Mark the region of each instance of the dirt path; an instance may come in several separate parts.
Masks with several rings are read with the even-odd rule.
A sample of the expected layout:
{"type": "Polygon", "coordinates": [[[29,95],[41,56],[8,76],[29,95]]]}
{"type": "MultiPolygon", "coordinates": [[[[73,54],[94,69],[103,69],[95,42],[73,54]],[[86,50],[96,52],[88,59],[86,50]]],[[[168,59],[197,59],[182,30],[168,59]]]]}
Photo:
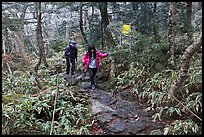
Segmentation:
{"type": "Polygon", "coordinates": [[[92,116],[96,118],[98,125],[103,129],[104,133],[100,133],[98,134],[120,135],[118,134],[125,135],[162,135],[164,126],[160,123],[153,122],[151,116],[152,116],[154,112],[150,111],[146,111],[146,109],[139,106],[137,100],[126,90],[119,92],[114,98],[112,95],[110,91],[110,90],[101,89],[99,84],[95,90],[93,90],[89,89],[90,84],[88,77],[85,77],[84,81],[82,81],[82,76],[78,75],[77,75],[73,78],[67,77],[67,79],[68,83],[75,84],[77,83],[78,87],[88,93],[90,97],[89,99],[90,103],[90,110],[92,114],[92,116]]]}

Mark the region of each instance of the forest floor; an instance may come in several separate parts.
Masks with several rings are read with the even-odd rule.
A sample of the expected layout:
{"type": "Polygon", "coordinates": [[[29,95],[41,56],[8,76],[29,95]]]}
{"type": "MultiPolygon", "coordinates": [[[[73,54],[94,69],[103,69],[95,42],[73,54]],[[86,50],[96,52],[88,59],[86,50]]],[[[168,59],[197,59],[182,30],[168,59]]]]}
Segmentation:
{"type": "Polygon", "coordinates": [[[98,83],[96,90],[89,89],[90,84],[88,75],[84,76],[81,74],[75,74],[75,77],[67,76],[63,76],[66,80],[69,85],[73,84],[77,85],[76,88],[78,88],[80,92],[82,91],[89,95],[89,100],[90,104],[89,108],[93,118],[94,122],[91,128],[89,128],[89,134],[94,135],[122,135],[162,135],[163,133],[164,123],[160,122],[153,122],[152,117],[151,117],[154,113],[153,111],[148,109],[149,107],[147,103],[142,103],[144,102],[131,94],[128,88],[120,91],[115,94],[112,94],[111,90],[107,88],[107,86],[105,82],[98,83]]]}

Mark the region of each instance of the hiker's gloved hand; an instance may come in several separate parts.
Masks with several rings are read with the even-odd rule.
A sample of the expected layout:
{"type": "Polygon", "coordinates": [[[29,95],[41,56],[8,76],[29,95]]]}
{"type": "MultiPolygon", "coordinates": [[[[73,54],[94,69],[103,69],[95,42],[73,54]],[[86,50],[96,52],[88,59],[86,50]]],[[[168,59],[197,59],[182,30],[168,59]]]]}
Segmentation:
{"type": "Polygon", "coordinates": [[[112,52],[108,52],[108,55],[112,55],[112,52]]]}

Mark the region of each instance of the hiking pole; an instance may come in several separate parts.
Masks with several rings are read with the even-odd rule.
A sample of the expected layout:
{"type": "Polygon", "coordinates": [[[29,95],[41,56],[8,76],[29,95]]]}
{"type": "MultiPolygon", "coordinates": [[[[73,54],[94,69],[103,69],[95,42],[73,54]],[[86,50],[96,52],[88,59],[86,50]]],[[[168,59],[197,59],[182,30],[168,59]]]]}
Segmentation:
{"type": "Polygon", "coordinates": [[[73,81],[72,77],[73,77],[71,73],[71,83],[70,81],[71,85],[73,84],[72,79],[73,81]]]}
{"type": "Polygon", "coordinates": [[[85,82],[86,71],[85,69],[83,76],[83,88],[85,84],[85,82]]]}
{"type": "Polygon", "coordinates": [[[56,80],[57,89],[55,95],[54,105],[53,114],[51,126],[50,135],[52,135],[53,126],[54,122],[54,118],[56,105],[57,99],[57,94],[59,90],[59,85],[58,87],[59,83],[59,77],[57,73],[57,82],[56,80]]]}

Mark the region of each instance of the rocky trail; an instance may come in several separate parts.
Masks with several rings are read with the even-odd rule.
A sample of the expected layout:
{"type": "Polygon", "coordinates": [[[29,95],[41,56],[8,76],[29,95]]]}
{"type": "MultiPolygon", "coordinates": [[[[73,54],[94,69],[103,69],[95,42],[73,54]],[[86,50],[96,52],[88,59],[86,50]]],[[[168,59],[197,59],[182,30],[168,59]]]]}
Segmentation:
{"type": "Polygon", "coordinates": [[[90,86],[89,77],[87,76],[84,77],[82,74],[75,74],[74,77],[67,76],[63,76],[66,80],[69,85],[77,85],[77,87],[81,89],[89,95],[90,107],[90,111],[95,119],[96,123],[95,122],[90,130],[91,134],[95,134],[102,135],[102,134],[117,135],[162,135],[164,126],[163,123],[153,122],[151,116],[155,113],[146,107],[140,105],[138,101],[134,96],[130,94],[128,90],[124,90],[120,92],[113,96],[109,89],[104,89],[99,83],[96,89],[94,90],[87,88],[90,86]]]}

